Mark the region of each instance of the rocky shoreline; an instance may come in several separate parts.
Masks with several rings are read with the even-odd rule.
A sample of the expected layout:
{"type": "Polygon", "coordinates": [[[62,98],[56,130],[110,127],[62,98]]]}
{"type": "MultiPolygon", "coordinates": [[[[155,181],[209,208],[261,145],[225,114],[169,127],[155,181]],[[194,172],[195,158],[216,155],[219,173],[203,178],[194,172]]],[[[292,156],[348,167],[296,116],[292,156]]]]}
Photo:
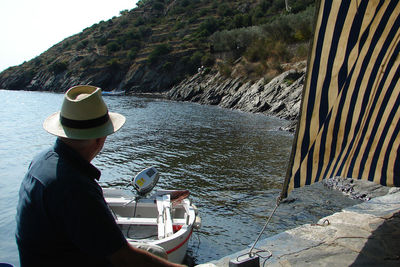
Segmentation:
{"type": "Polygon", "coordinates": [[[291,66],[290,69],[269,81],[262,78],[254,82],[247,81],[243,78],[229,78],[225,77],[219,73],[205,73],[201,72],[189,78],[184,80],[166,93],[166,97],[172,100],[196,102],[201,104],[212,105],[217,105],[224,108],[241,110],[246,112],[257,113],[273,116],[291,121],[289,128],[283,130],[294,131],[300,107],[302,91],[305,78],[306,68],[306,62],[304,61],[291,66]]]}
{"type": "Polygon", "coordinates": [[[330,189],[335,190],[341,191],[345,195],[353,199],[357,199],[365,201],[369,201],[373,198],[400,192],[400,188],[383,186],[369,181],[353,179],[351,178],[334,177],[332,178],[323,180],[324,186],[330,189]]]}

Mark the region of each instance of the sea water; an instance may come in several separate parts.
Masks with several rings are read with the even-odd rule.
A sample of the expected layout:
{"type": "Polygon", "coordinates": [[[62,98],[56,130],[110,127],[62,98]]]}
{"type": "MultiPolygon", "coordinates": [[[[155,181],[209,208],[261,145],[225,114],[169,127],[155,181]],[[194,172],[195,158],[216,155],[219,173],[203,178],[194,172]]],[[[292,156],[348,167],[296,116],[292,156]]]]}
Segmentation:
{"type": "MultiPolygon", "coordinates": [[[[121,130],[107,139],[104,149],[92,163],[103,172],[99,183],[104,187],[130,188],[130,181],[138,171],[153,165],[162,173],[156,188],[169,189],[188,189],[202,219],[202,227],[193,234],[189,244],[188,255],[186,264],[193,265],[215,260],[245,248],[254,241],[275,204],[275,200],[281,189],[287,166],[294,135],[279,129],[287,125],[287,121],[265,116],[224,109],[214,106],[203,106],[192,103],[176,102],[149,97],[119,96],[104,96],[110,111],[118,112],[126,116],[126,123],[121,130]]],[[[51,114],[58,111],[64,95],[55,93],[0,90],[0,257],[0,261],[19,266],[18,253],[15,241],[15,217],[19,186],[33,156],[55,143],[55,137],[42,130],[43,120],[51,114]]],[[[321,217],[332,213],[355,203],[339,194],[317,186],[294,192],[296,201],[281,205],[263,236],[266,237],[305,223],[314,223],[321,217]]]]}

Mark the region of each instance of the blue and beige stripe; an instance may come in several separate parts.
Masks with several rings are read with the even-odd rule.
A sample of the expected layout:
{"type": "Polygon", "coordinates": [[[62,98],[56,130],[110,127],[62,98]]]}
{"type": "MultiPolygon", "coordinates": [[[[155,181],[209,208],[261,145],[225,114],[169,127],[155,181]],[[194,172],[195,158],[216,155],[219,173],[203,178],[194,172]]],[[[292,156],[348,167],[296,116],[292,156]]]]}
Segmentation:
{"type": "Polygon", "coordinates": [[[400,1],[369,0],[359,1],[322,1],[318,5],[314,39],[308,63],[307,77],[304,87],[300,118],[287,175],[282,195],[286,196],[293,188],[311,184],[318,181],[336,176],[364,179],[391,186],[400,186],[400,86],[399,82],[400,68],[400,1]]]}

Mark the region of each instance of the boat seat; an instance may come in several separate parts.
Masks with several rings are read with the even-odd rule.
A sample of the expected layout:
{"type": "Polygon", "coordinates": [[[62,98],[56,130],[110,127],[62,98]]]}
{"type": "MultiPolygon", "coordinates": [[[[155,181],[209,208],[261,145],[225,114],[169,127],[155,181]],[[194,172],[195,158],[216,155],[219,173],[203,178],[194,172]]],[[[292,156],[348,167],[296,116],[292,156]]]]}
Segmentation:
{"type": "Polygon", "coordinates": [[[158,238],[161,239],[165,237],[167,237],[173,234],[172,220],[171,213],[171,206],[170,195],[164,195],[162,196],[158,196],[156,197],[156,201],[158,213],[158,221],[157,219],[158,227],[158,238]]]}
{"type": "Polygon", "coordinates": [[[142,218],[124,217],[118,217],[116,221],[118,225],[119,224],[129,224],[146,225],[157,225],[157,218],[142,218]]]}
{"type": "MultiPolygon", "coordinates": [[[[121,224],[146,225],[157,225],[157,218],[142,218],[124,217],[118,217],[116,220],[117,224],[121,224]]],[[[182,225],[186,224],[186,220],[184,219],[173,219],[172,222],[175,225],[182,225]]]]}

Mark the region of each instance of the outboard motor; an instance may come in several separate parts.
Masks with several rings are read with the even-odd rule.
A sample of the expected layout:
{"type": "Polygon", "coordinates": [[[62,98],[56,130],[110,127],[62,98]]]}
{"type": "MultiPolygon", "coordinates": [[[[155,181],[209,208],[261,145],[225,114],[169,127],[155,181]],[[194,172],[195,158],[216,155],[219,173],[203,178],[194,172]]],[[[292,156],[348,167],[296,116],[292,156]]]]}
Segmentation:
{"type": "Polygon", "coordinates": [[[143,170],[137,174],[131,182],[134,187],[140,196],[143,196],[152,191],[153,187],[154,188],[158,181],[159,177],[159,173],[155,167],[150,167],[143,170]]]}

